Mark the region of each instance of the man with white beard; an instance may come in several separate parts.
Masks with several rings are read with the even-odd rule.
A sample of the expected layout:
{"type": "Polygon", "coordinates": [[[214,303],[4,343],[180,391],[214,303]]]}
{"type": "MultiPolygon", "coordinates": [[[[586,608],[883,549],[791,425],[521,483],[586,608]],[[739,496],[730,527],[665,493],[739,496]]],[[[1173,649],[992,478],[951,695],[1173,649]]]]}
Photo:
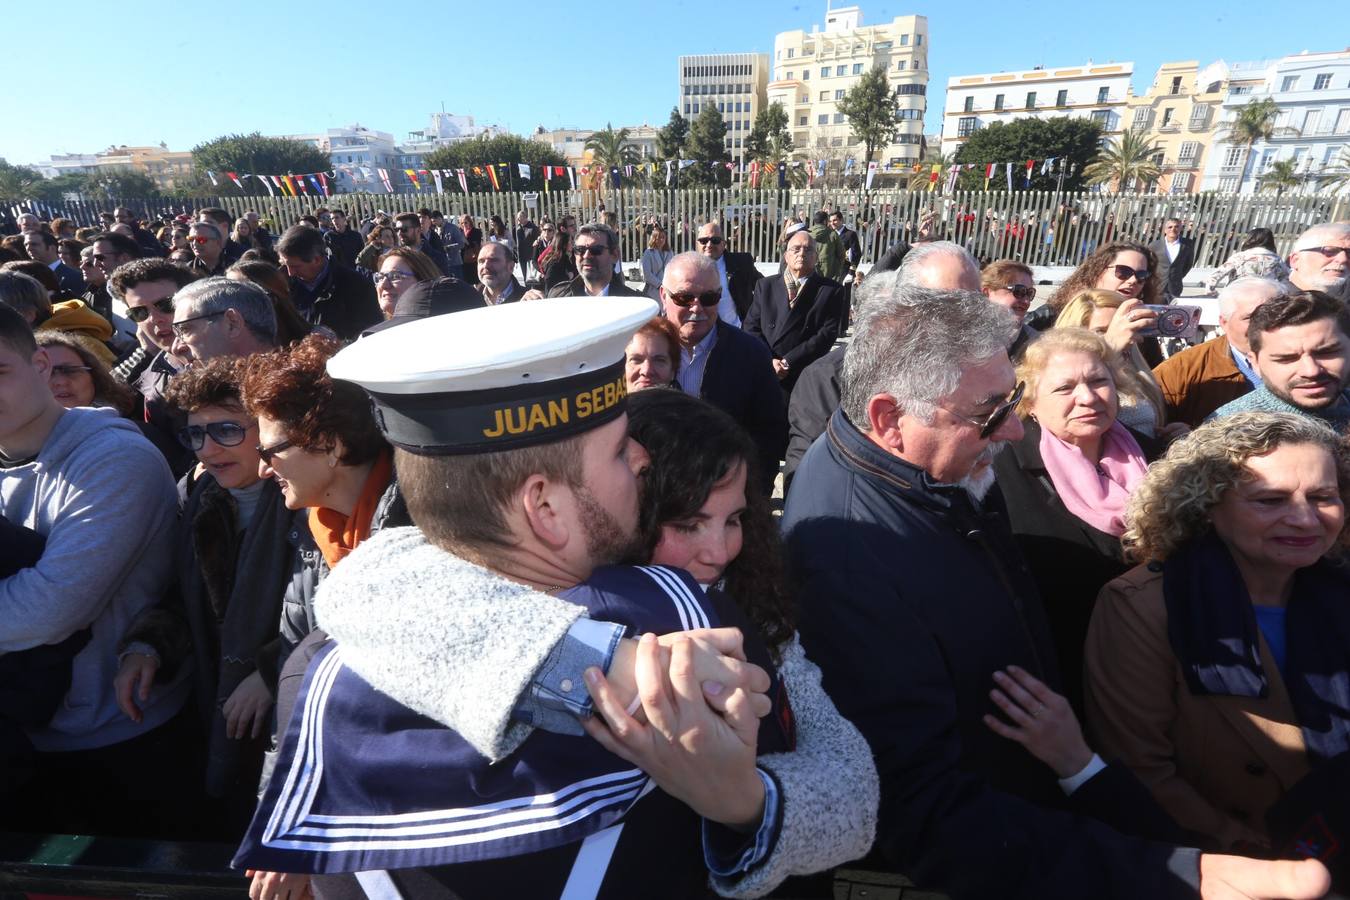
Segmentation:
{"type": "Polygon", "coordinates": [[[1296,241],[1288,259],[1290,270],[1289,282],[1300,291],[1322,291],[1344,301],[1350,300],[1347,290],[1350,285],[1350,222],[1318,224],[1306,230],[1296,241]]]}
{"type": "MultiPolygon", "coordinates": [[[[919,888],[957,897],[997,896],[1010,898],[1286,896],[1268,883],[1242,882],[1279,875],[1253,861],[1170,846],[1175,831],[1126,769],[1106,765],[1086,746],[1065,702],[1044,607],[1012,537],[991,464],[1001,447],[1024,434],[1014,408],[1022,392],[1006,349],[1016,327],[1011,312],[971,290],[929,290],[902,283],[857,309],[852,343],[843,362],[841,405],[798,466],[782,518],[804,649],[822,670],[824,689],[871,744],[881,781],[880,819],[874,853],[863,866],[902,873],[919,888]],[[994,714],[1001,709],[1019,725],[1040,718],[1066,739],[1026,749],[999,734],[1020,733],[994,714]]],[[[1313,863],[1305,874],[1314,881],[1300,896],[1316,896],[1325,874],[1313,863]]]]}

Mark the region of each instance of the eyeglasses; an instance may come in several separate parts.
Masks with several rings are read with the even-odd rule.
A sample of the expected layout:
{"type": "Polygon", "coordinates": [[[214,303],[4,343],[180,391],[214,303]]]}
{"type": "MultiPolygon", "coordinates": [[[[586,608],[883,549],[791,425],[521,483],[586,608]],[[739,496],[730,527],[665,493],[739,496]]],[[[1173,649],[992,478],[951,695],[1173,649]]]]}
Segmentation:
{"type": "Polygon", "coordinates": [[[1035,287],[1020,285],[1008,285],[1002,288],[1012,294],[1014,298],[1020,301],[1029,301],[1035,298],[1037,291],[1035,287]]]}
{"type": "Polygon", "coordinates": [[[587,245],[578,245],[574,247],[573,253],[578,256],[600,256],[610,252],[610,246],[596,243],[587,245]]]}
{"type": "Polygon", "coordinates": [[[722,244],[725,238],[718,236],[712,236],[710,237],[697,237],[697,243],[701,246],[705,246],[710,244],[714,246],[722,244]]]}
{"type": "Polygon", "coordinates": [[[405,233],[410,231],[417,230],[421,226],[399,226],[394,229],[396,233],[405,233]]]}
{"type": "Polygon", "coordinates": [[[98,262],[116,259],[125,256],[125,254],[112,254],[108,255],[95,253],[90,255],[93,261],[98,262]]]}
{"type": "Polygon", "coordinates": [[[173,297],[156,300],[149,306],[127,307],[127,318],[138,324],[145,322],[150,316],[152,308],[160,313],[170,315],[174,312],[173,297]]]}
{"type": "Polygon", "coordinates": [[[197,235],[195,236],[190,236],[189,240],[199,244],[203,244],[216,239],[201,235],[197,235]]]}
{"type": "Polygon", "coordinates": [[[718,290],[694,294],[684,294],[667,291],[664,296],[677,306],[683,308],[687,308],[697,302],[704,307],[713,307],[720,304],[722,293],[718,290]]]}
{"type": "Polygon", "coordinates": [[[373,281],[376,286],[383,284],[386,280],[393,281],[399,281],[407,279],[412,279],[417,277],[414,273],[403,270],[395,270],[388,272],[378,272],[373,275],[373,281]]]}
{"type": "Polygon", "coordinates": [[[187,331],[182,327],[188,323],[200,320],[207,320],[224,315],[226,311],[219,311],[217,312],[191,317],[172,323],[171,328],[173,333],[176,337],[183,338],[187,331]]]}
{"type": "Polygon", "coordinates": [[[964,416],[949,410],[951,414],[980,428],[979,436],[982,440],[989,438],[1003,423],[1023,397],[1025,386],[1025,382],[1019,382],[1011,394],[1004,402],[1000,404],[983,420],[975,418],[964,416]]]}
{"type": "Polygon", "coordinates": [[[1330,259],[1342,253],[1346,254],[1348,259],[1350,259],[1350,247],[1319,246],[1302,248],[1297,252],[1316,252],[1330,259]]]}
{"type": "Polygon", "coordinates": [[[1150,271],[1146,269],[1136,270],[1129,266],[1123,265],[1114,265],[1113,272],[1116,278],[1122,282],[1127,281],[1134,278],[1140,282],[1146,281],[1150,275],[1150,271]]]}
{"type": "Polygon", "coordinates": [[[199,451],[203,448],[207,435],[218,445],[224,447],[233,447],[242,443],[247,433],[247,426],[231,421],[222,421],[201,425],[191,425],[179,429],[176,436],[179,442],[186,448],[193,451],[199,451]]]}
{"type": "Polygon", "coordinates": [[[280,442],[269,448],[258,446],[255,449],[264,463],[270,466],[275,455],[294,446],[294,442],[289,439],[280,442]]]}
{"type": "Polygon", "coordinates": [[[59,364],[51,366],[50,373],[52,376],[69,378],[78,373],[90,373],[92,368],[88,366],[76,365],[59,364]]]}

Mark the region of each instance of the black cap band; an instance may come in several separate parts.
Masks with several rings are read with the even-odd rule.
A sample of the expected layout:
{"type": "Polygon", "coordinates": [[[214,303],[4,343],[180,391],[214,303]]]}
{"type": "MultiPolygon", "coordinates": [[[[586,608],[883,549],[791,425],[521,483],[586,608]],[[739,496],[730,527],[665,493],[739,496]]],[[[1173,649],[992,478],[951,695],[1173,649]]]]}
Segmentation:
{"type": "Polygon", "coordinates": [[[418,455],[453,455],[494,452],[561,441],[611,421],[624,411],[626,392],[623,358],[609,367],[582,372],[566,378],[486,390],[417,394],[393,394],[370,391],[377,425],[392,445],[418,455]]]}

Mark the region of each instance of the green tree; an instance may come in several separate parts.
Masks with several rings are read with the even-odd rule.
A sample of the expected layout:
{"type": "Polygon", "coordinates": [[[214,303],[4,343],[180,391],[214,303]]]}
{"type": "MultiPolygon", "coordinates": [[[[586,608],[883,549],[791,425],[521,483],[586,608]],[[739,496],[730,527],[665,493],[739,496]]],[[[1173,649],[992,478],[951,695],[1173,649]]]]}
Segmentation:
{"type": "Polygon", "coordinates": [[[731,160],[725,145],[727,126],[721,114],[714,104],[706,104],[690,129],[686,156],[696,162],[683,171],[685,183],[697,186],[729,186],[731,173],[723,164],[713,167],[713,163],[726,163],[731,160]]]}
{"type": "Polygon", "coordinates": [[[1253,146],[1259,141],[1268,141],[1275,137],[1293,133],[1293,129],[1276,125],[1280,109],[1272,97],[1265,98],[1250,101],[1239,109],[1234,119],[1220,124],[1215,131],[1215,137],[1219,142],[1242,146],[1244,150],[1238,184],[1239,191],[1245,177],[1253,146]]]}
{"type": "Polygon", "coordinates": [[[160,196],[159,188],[149,176],[138,170],[130,168],[102,168],[87,176],[86,185],[82,193],[93,199],[121,200],[127,198],[148,198],[160,196]]]}
{"type": "MultiPolygon", "coordinates": [[[[590,153],[592,164],[600,167],[606,173],[618,167],[623,182],[632,181],[629,177],[621,173],[624,166],[637,165],[641,159],[641,153],[637,146],[629,142],[630,130],[624,127],[616,132],[608,122],[605,129],[594,133],[585,143],[584,149],[590,153]]],[[[612,184],[606,176],[606,184],[612,184]]]]}
{"type": "Polygon", "coordinates": [[[1005,184],[1002,165],[1009,162],[1014,163],[1014,185],[1019,188],[1026,185],[1024,168],[1019,174],[1016,168],[1030,158],[1039,161],[1053,157],[1057,159],[1055,174],[1040,175],[1040,165],[1034,167],[1030,188],[1038,190],[1054,190],[1059,184],[1059,172],[1064,170],[1063,188],[1068,192],[1082,189],[1084,167],[1097,154],[1101,126],[1090,120],[1065,117],[1047,119],[1022,119],[1007,123],[995,123],[972,134],[957,149],[954,161],[961,164],[974,163],[976,168],[962,172],[958,184],[963,189],[975,189],[983,186],[985,167],[990,163],[998,164],[1000,169],[990,187],[997,190],[1005,184]]]}
{"type": "Polygon", "coordinates": [[[864,170],[876,151],[893,142],[897,130],[896,107],[885,69],[878,65],[864,75],[845,95],[837,104],[837,108],[848,120],[853,136],[864,144],[864,155],[862,166],[864,170]]]}
{"type": "Polygon", "coordinates": [[[1087,184],[1113,184],[1117,193],[1128,187],[1141,190],[1158,179],[1162,171],[1155,158],[1160,152],[1160,147],[1144,135],[1128,129],[1117,138],[1107,139],[1094,159],[1083,171],[1087,184]]]}
{"type": "MultiPolygon", "coordinates": [[[[490,164],[507,163],[507,169],[498,168],[497,172],[502,188],[507,189],[514,185],[517,189],[532,190],[543,187],[543,166],[567,166],[567,161],[547,143],[509,134],[490,137],[484,136],[454,143],[431,152],[424,157],[423,167],[430,169],[465,169],[469,190],[475,192],[493,190],[491,183],[482,167],[490,164]],[[528,183],[521,182],[516,166],[523,163],[531,167],[531,177],[528,183]],[[480,174],[474,173],[473,167],[480,167],[480,174]]],[[[566,187],[569,182],[565,176],[553,176],[553,186],[566,187]]]]}
{"type": "Polygon", "coordinates": [[[1261,190],[1274,190],[1277,196],[1282,195],[1285,190],[1296,188],[1302,183],[1303,179],[1296,171],[1296,162],[1292,159],[1282,159],[1274,162],[1262,173],[1258,177],[1258,184],[1261,190]]]}
{"type": "MultiPolygon", "coordinates": [[[[224,173],[280,175],[325,172],[332,168],[329,154],[305,142],[285,138],[267,137],[255,132],[247,135],[225,135],[198,145],[192,149],[194,166],[200,174],[209,171],[217,173],[217,179],[221,180],[224,173]]],[[[259,196],[266,195],[267,191],[258,179],[242,179],[243,194],[259,196]]],[[[223,191],[227,182],[230,193],[240,190],[227,179],[221,183],[223,191]]]]}
{"type": "Polygon", "coordinates": [[[661,159],[668,160],[680,158],[689,139],[690,127],[688,120],[683,117],[677,107],[673,107],[668,123],[658,130],[656,141],[658,153],[661,159]]]}
{"type": "Polygon", "coordinates": [[[793,139],[789,130],[789,118],[781,104],[775,102],[764,107],[758,112],[744,146],[746,159],[775,161],[789,159],[794,149],[793,139]]]}
{"type": "MultiPolygon", "coordinates": [[[[82,173],[66,173],[50,179],[44,179],[33,191],[31,196],[45,201],[56,202],[63,200],[66,193],[75,193],[82,194],[88,197],[88,176],[82,173]]],[[[0,189],[0,197],[5,195],[4,189],[0,189]]]]}
{"type": "Polygon", "coordinates": [[[40,187],[45,180],[38,171],[28,166],[16,165],[0,160],[0,198],[11,199],[23,199],[37,196],[40,187]]]}

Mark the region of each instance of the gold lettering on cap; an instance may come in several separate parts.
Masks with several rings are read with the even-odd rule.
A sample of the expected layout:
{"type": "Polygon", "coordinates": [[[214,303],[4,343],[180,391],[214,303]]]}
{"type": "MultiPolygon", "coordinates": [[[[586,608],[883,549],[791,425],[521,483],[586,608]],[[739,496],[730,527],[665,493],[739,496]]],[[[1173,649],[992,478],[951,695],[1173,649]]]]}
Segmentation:
{"type": "Polygon", "coordinates": [[[570,416],[569,405],[566,397],[541,403],[535,403],[529,406],[504,407],[494,410],[494,426],[483,430],[482,434],[488,438],[496,438],[507,434],[514,435],[532,432],[538,429],[553,428],[562,423],[568,423],[570,416]]]}

